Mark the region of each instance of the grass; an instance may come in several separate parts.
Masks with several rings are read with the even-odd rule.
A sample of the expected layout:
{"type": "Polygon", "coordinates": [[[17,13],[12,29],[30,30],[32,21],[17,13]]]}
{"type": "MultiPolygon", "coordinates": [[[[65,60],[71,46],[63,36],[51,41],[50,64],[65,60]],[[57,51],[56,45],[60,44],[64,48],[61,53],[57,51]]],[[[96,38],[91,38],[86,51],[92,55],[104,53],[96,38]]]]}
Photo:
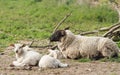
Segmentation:
{"type": "Polygon", "coordinates": [[[116,62],[120,63],[120,53],[119,56],[114,58],[108,58],[110,59],[104,58],[99,61],[106,62],[116,62]]]}
{"type": "MultiPolygon", "coordinates": [[[[105,62],[115,62],[120,63],[120,53],[119,56],[114,58],[102,58],[99,60],[96,61],[105,62]]],[[[88,62],[95,61],[87,58],[80,58],[80,59],[76,61],[81,62],[88,62]]]]}
{"type": "Polygon", "coordinates": [[[77,61],[81,62],[91,62],[93,60],[86,58],[82,58],[77,61]]]}
{"type": "Polygon", "coordinates": [[[71,30],[77,34],[83,31],[88,31],[98,29],[105,26],[109,26],[112,24],[116,23],[118,20],[118,15],[116,11],[112,9],[109,5],[104,5],[93,7],[91,7],[87,5],[78,5],[76,2],[76,0],[68,0],[64,3],[60,2],[62,1],[52,0],[12,0],[0,0],[0,40],[0,47],[3,48],[4,48],[10,44],[10,43],[14,43],[19,40],[30,39],[38,39],[40,40],[49,38],[53,30],[59,21],[68,13],[72,11],[72,15],[63,23],[59,29],[62,29],[66,27],[70,26],[70,30],[71,30]]]}

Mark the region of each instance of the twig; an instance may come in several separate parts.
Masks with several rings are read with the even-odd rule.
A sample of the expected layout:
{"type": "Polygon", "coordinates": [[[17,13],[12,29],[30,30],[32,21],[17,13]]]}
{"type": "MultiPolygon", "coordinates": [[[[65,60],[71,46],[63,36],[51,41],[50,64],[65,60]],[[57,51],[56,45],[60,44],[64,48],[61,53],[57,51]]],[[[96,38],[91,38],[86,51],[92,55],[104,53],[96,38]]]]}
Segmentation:
{"type": "Polygon", "coordinates": [[[80,35],[82,35],[93,34],[99,32],[96,30],[92,31],[91,31],[80,33],[80,35]]]}
{"type": "Polygon", "coordinates": [[[99,31],[107,31],[116,26],[120,24],[120,22],[117,23],[112,25],[113,26],[108,27],[104,27],[99,29],[99,31]]]}
{"type": "Polygon", "coordinates": [[[102,36],[107,37],[108,37],[109,33],[110,34],[117,29],[120,28],[120,22],[119,25],[117,25],[112,28],[102,36]]]}
{"type": "Polygon", "coordinates": [[[28,46],[31,47],[34,42],[34,40],[32,40],[31,44],[28,46]]]}
{"type": "Polygon", "coordinates": [[[70,16],[72,12],[71,12],[67,14],[57,25],[53,31],[53,33],[57,30],[62,23],[70,16]]]}
{"type": "MultiPolygon", "coordinates": [[[[58,24],[55,28],[53,32],[54,33],[65,20],[70,16],[72,12],[71,12],[65,16],[58,24]]],[[[49,42],[49,45],[45,46],[41,46],[37,47],[39,46],[34,46],[35,47],[40,48],[50,47],[51,46],[49,42]]],[[[35,41],[33,40],[29,46],[32,47],[34,47],[32,45],[35,41]]]]}
{"type": "Polygon", "coordinates": [[[51,49],[53,45],[47,45],[45,46],[30,46],[33,48],[42,48],[51,47],[51,49]]]}

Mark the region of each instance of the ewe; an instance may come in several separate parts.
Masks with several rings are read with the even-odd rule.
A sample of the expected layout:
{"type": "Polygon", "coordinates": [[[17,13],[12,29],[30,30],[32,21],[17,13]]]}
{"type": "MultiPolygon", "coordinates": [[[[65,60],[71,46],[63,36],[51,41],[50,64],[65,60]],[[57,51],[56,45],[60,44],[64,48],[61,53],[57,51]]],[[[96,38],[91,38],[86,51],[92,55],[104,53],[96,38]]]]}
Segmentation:
{"type": "Polygon", "coordinates": [[[116,42],[114,42],[110,39],[102,37],[90,37],[78,35],[74,35],[70,30],[59,30],[52,34],[51,38],[50,36],[50,41],[53,42],[58,42],[58,47],[62,53],[65,57],[66,58],[70,58],[74,59],[82,57],[86,57],[92,59],[98,59],[102,57],[106,57],[109,58],[113,57],[118,56],[119,49],[115,43],[116,42]]]}
{"type": "Polygon", "coordinates": [[[14,63],[11,65],[18,67],[31,66],[33,66],[38,65],[39,59],[40,61],[41,55],[37,52],[33,50],[34,49],[27,47],[29,46],[25,46],[24,44],[12,44],[14,45],[10,45],[14,47],[14,51],[16,55],[16,59],[18,60],[12,62],[14,63]]]}

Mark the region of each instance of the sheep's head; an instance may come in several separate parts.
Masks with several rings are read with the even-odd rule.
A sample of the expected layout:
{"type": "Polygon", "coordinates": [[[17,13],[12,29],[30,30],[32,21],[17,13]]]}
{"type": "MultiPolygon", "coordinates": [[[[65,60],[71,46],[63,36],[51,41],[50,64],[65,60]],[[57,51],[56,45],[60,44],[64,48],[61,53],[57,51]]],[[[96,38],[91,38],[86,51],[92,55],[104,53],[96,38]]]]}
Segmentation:
{"type": "Polygon", "coordinates": [[[65,30],[59,30],[55,32],[50,36],[50,41],[52,42],[56,42],[62,40],[60,39],[66,35],[66,34],[65,30]]]}
{"type": "Polygon", "coordinates": [[[25,48],[25,44],[11,44],[10,46],[14,47],[14,52],[18,54],[21,54],[23,51],[24,46],[25,48]]]}

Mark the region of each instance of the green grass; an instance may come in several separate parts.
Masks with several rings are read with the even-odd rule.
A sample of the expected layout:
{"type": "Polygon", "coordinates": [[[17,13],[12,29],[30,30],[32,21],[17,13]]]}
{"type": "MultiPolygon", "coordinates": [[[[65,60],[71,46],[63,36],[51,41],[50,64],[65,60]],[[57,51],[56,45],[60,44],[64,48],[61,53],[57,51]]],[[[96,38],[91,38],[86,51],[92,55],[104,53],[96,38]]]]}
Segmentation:
{"type": "Polygon", "coordinates": [[[17,40],[32,39],[40,39],[38,40],[49,38],[53,30],[59,21],[67,14],[72,11],[72,15],[63,23],[59,29],[62,29],[66,27],[70,26],[70,30],[71,30],[77,34],[81,32],[82,31],[88,31],[98,29],[105,26],[110,26],[110,25],[115,23],[118,21],[117,12],[114,10],[108,5],[103,5],[95,7],[90,7],[87,5],[78,5],[76,2],[76,0],[75,1],[71,0],[68,0],[64,3],[61,2],[56,0],[0,0],[0,40],[0,47],[3,47],[7,46],[11,43],[13,43],[17,41],[17,40]]]}
{"type": "Polygon", "coordinates": [[[120,63],[120,53],[119,56],[114,58],[108,58],[110,59],[104,58],[100,59],[100,61],[105,62],[116,62],[120,63]]]}
{"type": "MultiPolygon", "coordinates": [[[[120,63],[120,53],[119,56],[114,58],[102,58],[96,61],[105,62],[115,62],[120,63]]],[[[76,61],[81,62],[88,62],[95,61],[87,58],[80,58],[80,59],[76,61]]]]}
{"type": "Polygon", "coordinates": [[[91,62],[93,60],[86,58],[82,58],[77,61],[81,62],[91,62]]]}

